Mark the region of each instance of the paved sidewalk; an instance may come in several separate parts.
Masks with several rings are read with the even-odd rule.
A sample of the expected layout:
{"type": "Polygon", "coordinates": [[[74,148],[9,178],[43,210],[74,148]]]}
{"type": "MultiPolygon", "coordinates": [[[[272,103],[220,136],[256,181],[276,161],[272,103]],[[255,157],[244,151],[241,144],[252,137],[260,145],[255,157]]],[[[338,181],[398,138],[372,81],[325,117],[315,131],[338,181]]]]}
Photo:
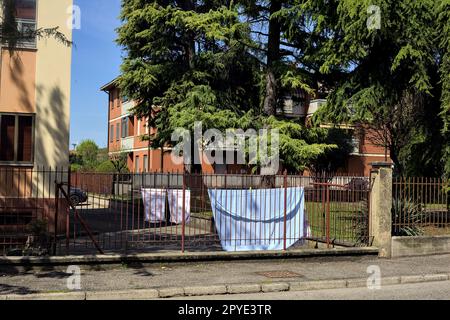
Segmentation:
{"type": "MultiPolygon", "coordinates": [[[[145,264],[137,263],[129,265],[91,266],[81,266],[81,287],[84,292],[150,289],[169,290],[166,288],[183,288],[195,286],[218,286],[222,285],[233,286],[234,290],[240,291],[236,285],[253,284],[299,283],[326,280],[337,280],[342,286],[342,280],[359,279],[354,281],[363,282],[369,275],[367,271],[368,266],[376,265],[380,267],[381,276],[385,278],[402,276],[415,275],[444,274],[448,275],[450,271],[450,255],[438,255],[434,256],[415,257],[387,260],[371,256],[355,257],[334,257],[312,258],[281,260],[267,260],[222,262],[145,264]]],[[[68,292],[66,267],[49,266],[45,267],[35,267],[22,271],[20,267],[10,266],[5,270],[0,270],[0,299],[6,295],[13,294],[49,293],[68,292]]],[[[348,284],[344,280],[344,286],[348,284]]]]}

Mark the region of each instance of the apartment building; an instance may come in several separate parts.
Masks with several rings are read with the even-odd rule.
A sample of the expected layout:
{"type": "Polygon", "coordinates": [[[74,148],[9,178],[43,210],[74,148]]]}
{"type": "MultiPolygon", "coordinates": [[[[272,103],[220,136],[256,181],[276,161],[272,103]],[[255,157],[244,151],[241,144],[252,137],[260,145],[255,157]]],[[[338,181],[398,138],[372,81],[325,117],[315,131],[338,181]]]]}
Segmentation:
{"type": "Polygon", "coordinates": [[[127,164],[130,172],[158,172],[162,171],[167,172],[183,171],[183,165],[177,164],[172,161],[170,149],[165,147],[164,152],[160,149],[151,149],[151,141],[144,141],[142,137],[154,133],[154,128],[147,127],[147,119],[139,119],[135,116],[131,115],[130,111],[135,105],[133,101],[128,99],[120,94],[120,90],[116,84],[116,80],[114,80],[100,88],[108,94],[108,151],[110,156],[114,156],[120,153],[125,153],[127,156],[127,164]]]}
{"type": "MultiPolygon", "coordinates": [[[[67,175],[55,173],[55,168],[69,168],[69,129],[71,82],[71,58],[72,48],[51,37],[27,37],[19,40],[14,46],[6,43],[0,46],[0,236],[12,230],[21,230],[34,219],[45,219],[49,221],[49,231],[54,230],[52,222],[55,214],[55,180],[67,181],[67,175]]],[[[14,0],[11,12],[19,31],[29,35],[31,30],[45,29],[57,27],[67,40],[72,41],[72,29],[68,23],[71,19],[70,10],[73,0],[14,0]]],[[[6,13],[0,11],[0,17],[5,18],[6,13]]],[[[59,227],[63,228],[64,223],[61,218],[59,227]]]]}
{"type": "MultiPolygon", "coordinates": [[[[19,167],[32,167],[43,166],[52,167],[69,165],[69,127],[70,105],[71,57],[71,48],[62,44],[51,37],[21,41],[12,50],[5,46],[0,49],[0,166],[19,167]]],[[[72,4],[72,0],[15,0],[15,13],[19,30],[59,27],[59,31],[63,33],[69,41],[72,37],[72,31],[67,25],[67,21],[70,17],[67,11],[72,4]]]]}
{"type": "MultiPolygon", "coordinates": [[[[126,153],[129,172],[165,171],[164,172],[182,171],[184,166],[173,163],[169,148],[165,149],[164,156],[161,156],[161,150],[152,150],[149,141],[142,141],[142,136],[154,132],[155,128],[148,128],[146,119],[138,119],[130,114],[130,109],[134,106],[134,102],[121,95],[115,80],[105,85],[100,89],[107,93],[109,98],[108,119],[108,146],[109,154],[126,153]]],[[[369,176],[372,162],[390,161],[385,149],[374,144],[371,138],[371,132],[361,127],[355,126],[340,126],[354,133],[352,140],[355,149],[349,156],[345,167],[340,170],[343,172],[369,176]]],[[[311,100],[306,97],[298,97],[286,96],[284,108],[276,111],[289,118],[301,118],[307,122],[312,116],[327,100],[319,99],[311,100]]],[[[201,171],[209,173],[214,172],[219,173],[240,172],[240,166],[234,165],[219,165],[213,166],[203,163],[201,171]]]]}
{"type": "MultiPolygon", "coordinates": [[[[358,175],[369,176],[372,167],[370,163],[377,162],[392,162],[389,156],[388,150],[376,143],[378,139],[375,132],[361,125],[345,125],[337,125],[344,130],[351,131],[353,150],[348,157],[345,166],[338,171],[345,173],[355,174],[358,175]]],[[[285,97],[285,102],[283,110],[277,111],[288,117],[295,118],[302,118],[307,123],[319,108],[326,103],[326,99],[313,99],[311,100],[304,96],[298,97],[298,94],[296,98],[289,96],[285,97]]],[[[322,127],[330,127],[335,126],[332,124],[323,124],[322,127]]]]}

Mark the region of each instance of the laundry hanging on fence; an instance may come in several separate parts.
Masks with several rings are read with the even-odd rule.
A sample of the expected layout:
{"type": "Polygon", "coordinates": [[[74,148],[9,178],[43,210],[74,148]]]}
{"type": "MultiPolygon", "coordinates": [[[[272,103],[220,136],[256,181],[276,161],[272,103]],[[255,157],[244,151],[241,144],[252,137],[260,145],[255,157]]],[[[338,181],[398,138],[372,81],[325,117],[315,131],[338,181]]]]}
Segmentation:
{"type": "MultiPolygon", "coordinates": [[[[170,215],[170,222],[176,224],[183,224],[183,190],[177,189],[167,189],[170,215]]],[[[188,224],[190,221],[190,190],[184,190],[184,197],[185,199],[184,204],[185,220],[185,224],[188,224]]]]}
{"type": "Polygon", "coordinates": [[[228,251],[269,250],[283,250],[285,238],[287,249],[307,235],[307,228],[305,224],[304,204],[305,204],[304,188],[297,187],[289,188],[245,190],[238,190],[212,189],[208,190],[210,198],[215,224],[223,250],[228,251]],[[286,203],[284,200],[286,190],[286,203]],[[285,203],[286,205],[286,216],[285,213],[285,203]]]}
{"type": "Polygon", "coordinates": [[[165,189],[146,189],[142,188],[142,197],[144,205],[145,215],[145,221],[152,223],[159,223],[165,221],[165,217],[166,197],[167,193],[165,189]]]}

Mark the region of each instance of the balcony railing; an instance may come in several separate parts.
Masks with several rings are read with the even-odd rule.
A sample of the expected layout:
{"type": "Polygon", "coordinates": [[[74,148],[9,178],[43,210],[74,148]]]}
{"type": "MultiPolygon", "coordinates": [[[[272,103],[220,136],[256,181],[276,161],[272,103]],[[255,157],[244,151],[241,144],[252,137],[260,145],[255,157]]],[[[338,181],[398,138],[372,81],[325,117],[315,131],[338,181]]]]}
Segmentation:
{"type": "Polygon", "coordinates": [[[122,115],[126,115],[130,114],[130,109],[131,109],[135,106],[134,101],[130,100],[128,100],[122,104],[122,115]]]}
{"type": "Polygon", "coordinates": [[[22,19],[18,19],[17,21],[18,31],[22,38],[18,41],[17,46],[23,48],[31,49],[35,49],[37,45],[37,41],[35,33],[36,31],[36,21],[34,20],[22,19]]]}
{"type": "Polygon", "coordinates": [[[121,141],[121,150],[124,151],[131,151],[133,149],[134,145],[134,138],[132,135],[131,137],[123,138],[121,141]]]}

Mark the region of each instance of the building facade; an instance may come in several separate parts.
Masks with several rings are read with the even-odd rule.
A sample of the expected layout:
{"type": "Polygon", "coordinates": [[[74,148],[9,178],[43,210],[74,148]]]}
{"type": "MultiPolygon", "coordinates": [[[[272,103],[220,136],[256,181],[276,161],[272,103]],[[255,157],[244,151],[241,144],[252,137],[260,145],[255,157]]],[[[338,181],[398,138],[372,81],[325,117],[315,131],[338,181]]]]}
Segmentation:
{"type": "MultiPolygon", "coordinates": [[[[0,166],[13,166],[30,167],[43,166],[52,167],[69,165],[69,128],[70,106],[71,58],[71,47],[64,45],[51,37],[34,39],[19,42],[13,50],[6,47],[1,48],[0,61],[0,166]]],[[[67,12],[72,4],[72,0],[16,0],[16,17],[19,29],[31,28],[33,29],[58,27],[68,40],[72,40],[72,31],[66,22],[71,18],[67,12]]]]}
{"type": "MultiPolygon", "coordinates": [[[[67,181],[67,174],[56,173],[55,168],[69,168],[69,127],[71,84],[71,60],[72,48],[51,36],[47,37],[32,37],[22,38],[13,47],[6,43],[0,47],[0,232],[6,228],[22,228],[33,219],[48,219],[50,231],[55,212],[55,189],[54,180],[67,181]]],[[[31,34],[26,31],[59,27],[58,31],[62,33],[68,41],[72,41],[71,14],[72,0],[15,0],[13,10],[18,30],[26,34],[31,34]]],[[[0,12],[1,18],[5,17],[4,13],[0,12]]]]}
{"type": "MultiPolygon", "coordinates": [[[[142,136],[154,133],[155,128],[147,128],[147,119],[139,119],[135,116],[131,115],[130,111],[134,106],[134,102],[121,95],[115,80],[105,85],[100,89],[108,94],[108,153],[112,156],[122,153],[127,153],[127,165],[130,172],[171,172],[183,170],[183,165],[176,164],[172,161],[170,148],[165,148],[163,158],[159,149],[152,149],[149,141],[143,141],[142,136]]],[[[348,158],[345,167],[341,168],[342,172],[368,176],[370,172],[371,162],[390,161],[388,154],[384,148],[374,144],[370,131],[354,126],[340,126],[352,132],[352,143],[354,147],[353,151],[348,158]]],[[[290,97],[285,97],[285,104],[283,110],[277,110],[278,113],[290,118],[300,118],[308,121],[326,100],[322,99],[311,100],[306,98],[301,99],[290,97]]],[[[209,173],[230,173],[247,172],[237,165],[208,165],[205,160],[202,164],[202,172],[209,173]]]]}
{"type": "Polygon", "coordinates": [[[135,116],[131,115],[130,111],[134,106],[134,102],[122,96],[114,80],[100,89],[108,94],[108,152],[111,158],[120,154],[126,154],[127,165],[130,172],[174,172],[183,170],[183,165],[177,164],[172,161],[170,148],[165,148],[164,152],[160,149],[151,149],[151,142],[147,140],[143,140],[143,137],[153,133],[155,129],[147,126],[148,119],[139,119],[135,116]]]}

